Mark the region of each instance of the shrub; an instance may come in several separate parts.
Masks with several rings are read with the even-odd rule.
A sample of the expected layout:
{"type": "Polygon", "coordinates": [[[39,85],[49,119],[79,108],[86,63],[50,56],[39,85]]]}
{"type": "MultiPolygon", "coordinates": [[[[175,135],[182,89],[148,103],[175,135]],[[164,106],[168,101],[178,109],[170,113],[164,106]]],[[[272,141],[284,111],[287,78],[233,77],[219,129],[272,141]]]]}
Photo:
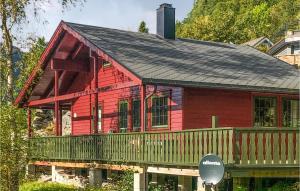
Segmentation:
{"type": "Polygon", "coordinates": [[[77,189],[75,187],[62,184],[50,182],[41,182],[35,181],[37,182],[31,182],[25,183],[20,187],[20,191],[76,191],[77,189]]]}
{"type": "Polygon", "coordinates": [[[290,183],[285,181],[281,181],[279,182],[278,182],[272,186],[272,187],[267,190],[270,191],[284,191],[282,190],[287,191],[298,191],[299,189],[299,182],[294,183],[290,183]]]}

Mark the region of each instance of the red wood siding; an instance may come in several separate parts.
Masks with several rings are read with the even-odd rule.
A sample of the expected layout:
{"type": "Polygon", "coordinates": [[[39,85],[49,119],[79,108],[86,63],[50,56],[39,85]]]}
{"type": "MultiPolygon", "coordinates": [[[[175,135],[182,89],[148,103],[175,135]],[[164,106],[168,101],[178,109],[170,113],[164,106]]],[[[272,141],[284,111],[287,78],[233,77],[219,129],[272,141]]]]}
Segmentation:
{"type": "MultiPolygon", "coordinates": [[[[140,86],[137,84],[129,88],[125,88],[102,92],[99,93],[98,97],[98,101],[102,108],[102,132],[109,132],[111,129],[118,133],[118,119],[119,101],[126,100],[129,102],[128,128],[132,129],[131,110],[131,103],[132,99],[140,99],[140,86]]],[[[72,132],[74,135],[85,134],[91,134],[91,103],[93,106],[93,95],[81,97],[74,101],[72,107],[73,115],[72,132]]],[[[170,103],[169,121],[171,130],[182,130],[182,96],[183,88],[160,86],[157,89],[157,94],[168,92],[170,96],[169,105],[170,103]]],[[[98,88],[109,87],[116,84],[120,84],[133,81],[115,68],[114,66],[100,69],[98,73],[98,88]]],[[[76,79],[70,88],[70,91],[74,92],[76,88],[85,89],[89,89],[93,81],[88,78],[88,77],[80,75],[76,79]]],[[[146,89],[146,95],[149,95],[152,91],[152,87],[146,89]]],[[[148,117],[148,121],[152,118],[148,117]]]]}
{"type": "MultiPolygon", "coordinates": [[[[88,95],[87,96],[83,96],[78,98],[73,102],[72,107],[72,134],[76,135],[81,134],[90,134],[91,130],[90,125],[91,118],[90,111],[91,113],[90,103],[91,97],[92,96],[88,95]]],[[[78,92],[78,91],[90,89],[90,82],[91,76],[87,73],[79,73],[69,89],[68,93],[73,92],[78,92]]]]}
{"type": "Polygon", "coordinates": [[[197,89],[192,89],[186,88],[184,91],[184,129],[203,128],[207,128],[211,127],[211,117],[214,115],[219,117],[219,127],[252,127],[252,111],[251,94],[248,92],[221,90],[197,89]]]}
{"type": "Polygon", "coordinates": [[[91,130],[90,121],[91,121],[90,108],[90,96],[88,95],[89,96],[84,96],[80,97],[74,102],[72,110],[73,110],[72,123],[73,123],[72,128],[72,132],[74,135],[83,134],[90,134],[91,130]]]}

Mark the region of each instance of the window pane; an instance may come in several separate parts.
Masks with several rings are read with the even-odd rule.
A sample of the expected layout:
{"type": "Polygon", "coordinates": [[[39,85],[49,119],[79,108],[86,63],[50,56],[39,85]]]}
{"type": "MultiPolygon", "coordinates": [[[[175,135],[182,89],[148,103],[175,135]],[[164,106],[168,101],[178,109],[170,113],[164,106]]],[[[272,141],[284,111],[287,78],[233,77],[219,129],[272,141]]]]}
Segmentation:
{"type": "Polygon", "coordinates": [[[164,126],[168,125],[168,97],[156,97],[152,99],[152,126],[164,126]]]}
{"type": "Polygon", "coordinates": [[[299,110],[299,100],[285,99],[283,101],[283,126],[286,127],[300,127],[299,110]]]}
{"type": "Polygon", "coordinates": [[[276,125],[276,100],[275,98],[267,97],[256,97],[254,101],[254,125],[260,127],[275,127],[276,125]]]}
{"type": "Polygon", "coordinates": [[[135,128],[140,127],[141,123],[140,125],[140,112],[141,108],[140,107],[141,103],[140,100],[134,100],[132,104],[132,110],[133,126],[135,128]]]}
{"type": "Polygon", "coordinates": [[[119,108],[119,127],[122,131],[122,129],[127,129],[128,119],[128,103],[126,101],[122,101],[121,103],[120,101],[119,108]]]}

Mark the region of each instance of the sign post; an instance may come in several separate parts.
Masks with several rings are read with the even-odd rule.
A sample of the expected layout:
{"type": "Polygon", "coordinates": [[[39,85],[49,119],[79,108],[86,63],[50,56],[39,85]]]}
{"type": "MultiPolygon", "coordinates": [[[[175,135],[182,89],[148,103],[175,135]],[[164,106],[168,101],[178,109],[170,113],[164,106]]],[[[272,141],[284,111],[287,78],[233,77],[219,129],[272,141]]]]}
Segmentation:
{"type": "Polygon", "coordinates": [[[223,180],[224,172],[225,174],[225,169],[223,161],[218,156],[211,154],[207,154],[209,155],[205,155],[201,160],[199,164],[199,172],[200,176],[203,181],[203,186],[205,187],[209,187],[214,188],[217,184],[223,180]]]}

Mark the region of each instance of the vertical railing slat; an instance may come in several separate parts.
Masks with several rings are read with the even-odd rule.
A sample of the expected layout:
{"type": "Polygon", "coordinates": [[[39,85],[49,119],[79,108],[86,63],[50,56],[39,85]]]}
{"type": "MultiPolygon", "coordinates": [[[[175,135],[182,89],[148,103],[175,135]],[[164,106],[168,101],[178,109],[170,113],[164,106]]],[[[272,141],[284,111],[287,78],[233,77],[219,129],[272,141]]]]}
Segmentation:
{"type": "Polygon", "coordinates": [[[280,133],[279,131],[273,134],[273,164],[279,164],[279,140],[280,142],[279,137],[279,133],[280,133]]]}
{"type": "Polygon", "coordinates": [[[256,164],[256,153],[255,155],[256,149],[255,151],[256,147],[255,136],[256,135],[255,132],[250,132],[249,137],[250,135],[250,142],[249,147],[250,151],[249,156],[250,154],[249,159],[249,163],[252,164],[256,164]]]}
{"type": "Polygon", "coordinates": [[[265,156],[266,156],[265,158],[266,164],[271,164],[272,160],[272,154],[271,150],[272,148],[271,135],[273,135],[269,132],[265,132],[265,136],[266,140],[265,145],[265,156]]]}
{"type": "Polygon", "coordinates": [[[263,149],[264,144],[263,146],[263,132],[258,132],[257,135],[258,140],[257,145],[257,164],[263,164],[264,160],[263,149]]]}
{"type": "Polygon", "coordinates": [[[286,164],[286,132],[282,132],[281,135],[281,141],[280,145],[281,151],[280,149],[281,153],[281,164],[286,164]]]}
{"type": "Polygon", "coordinates": [[[294,164],[294,150],[295,148],[293,144],[294,140],[293,142],[293,133],[294,135],[293,131],[289,131],[291,132],[288,132],[287,139],[288,137],[287,143],[288,153],[287,151],[288,157],[287,155],[288,163],[289,164],[294,164]]]}
{"type": "Polygon", "coordinates": [[[243,133],[242,134],[242,138],[241,153],[241,164],[245,165],[248,164],[248,141],[247,143],[248,134],[249,133],[245,132],[243,133]]]}

